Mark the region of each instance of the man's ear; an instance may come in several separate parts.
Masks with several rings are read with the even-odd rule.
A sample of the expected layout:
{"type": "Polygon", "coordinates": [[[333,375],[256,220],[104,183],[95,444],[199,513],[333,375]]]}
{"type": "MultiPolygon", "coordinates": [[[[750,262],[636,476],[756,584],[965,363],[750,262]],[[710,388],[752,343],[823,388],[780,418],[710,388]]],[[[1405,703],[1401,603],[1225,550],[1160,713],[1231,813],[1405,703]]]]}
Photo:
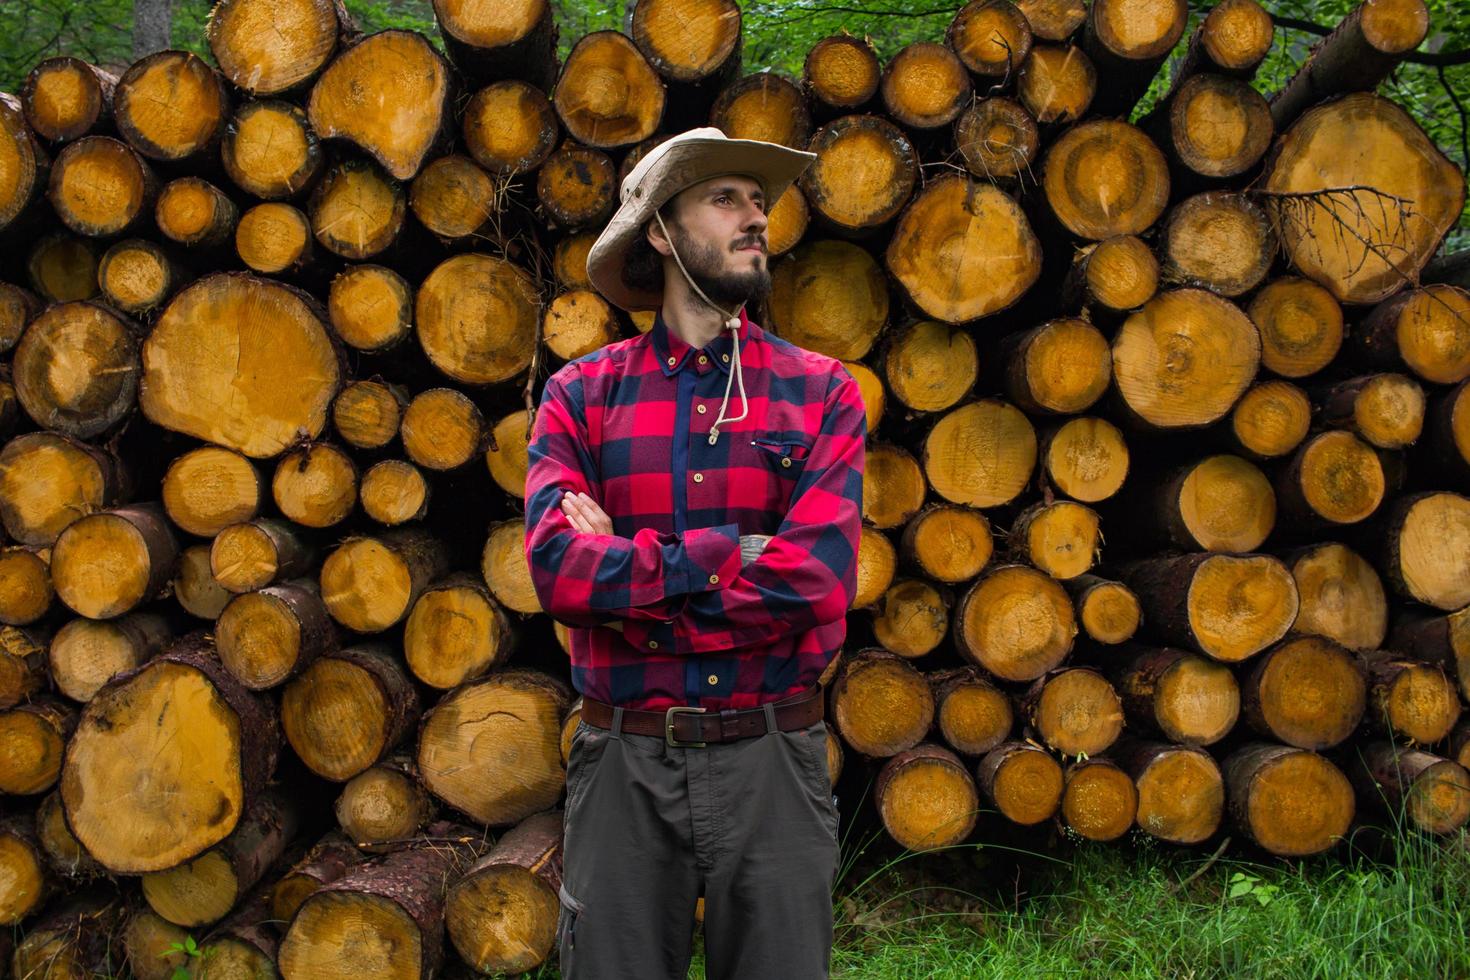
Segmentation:
{"type": "MultiPolygon", "coordinates": [[[[662,256],[669,256],[672,252],[672,246],[656,218],[650,218],[645,227],[645,235],[648,242],[655,251],[662,256]]],[[[665,223],[670,220],[666,218],[665,223]]]]}

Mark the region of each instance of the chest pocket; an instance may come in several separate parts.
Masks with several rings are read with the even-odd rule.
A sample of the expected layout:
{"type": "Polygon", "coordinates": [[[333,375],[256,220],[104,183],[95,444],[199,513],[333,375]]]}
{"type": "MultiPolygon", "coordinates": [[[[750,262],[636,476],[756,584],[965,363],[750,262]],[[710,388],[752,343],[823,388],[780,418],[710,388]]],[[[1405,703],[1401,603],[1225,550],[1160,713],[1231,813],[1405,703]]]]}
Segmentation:
{"type": "Polygon", "coordinates": [[[757,436],[750,441],[756,450],[756,454],[774,473],[783,478],[794,482],[804,470],[806,460],[811,448],[811,440],[776,437],[757,436]]]}

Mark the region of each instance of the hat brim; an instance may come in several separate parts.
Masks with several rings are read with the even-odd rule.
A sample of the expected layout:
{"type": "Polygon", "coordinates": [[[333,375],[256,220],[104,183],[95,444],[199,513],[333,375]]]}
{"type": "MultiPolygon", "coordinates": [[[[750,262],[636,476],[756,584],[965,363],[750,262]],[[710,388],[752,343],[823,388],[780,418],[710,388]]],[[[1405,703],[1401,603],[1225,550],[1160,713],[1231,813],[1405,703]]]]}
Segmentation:
{"type": "Polygon", "coordinates": [[[718,176],[737,174],[749,176],[761,183],[770,209],[815,158],[815,154],[764,141],[720,137],[676,138],[656,147],[626,181],[621,205],[588,252],[587,275],[593,287],[608,301],[627,311],[659,309],[662,302],[662,292],[631,289],[623,280],[622,273],[629,250],[656,209],[687,187],[718,176]]]}

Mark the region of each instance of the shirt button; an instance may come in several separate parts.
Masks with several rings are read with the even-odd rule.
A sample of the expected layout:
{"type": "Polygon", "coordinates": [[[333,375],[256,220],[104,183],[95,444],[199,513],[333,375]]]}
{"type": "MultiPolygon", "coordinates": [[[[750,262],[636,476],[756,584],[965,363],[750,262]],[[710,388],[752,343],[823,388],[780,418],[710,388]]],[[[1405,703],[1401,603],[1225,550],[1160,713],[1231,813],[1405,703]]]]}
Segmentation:
{"type": "Polygon", "coordinates": [[[700,414],[705,414],[707,411],[707,407],[704,405],[700,405],[696,407],[696,411],[700,414]]]}
{"type": "Polygon", "coordinates": [[[653,640],[649,640],[647,645],[651,649],[657,649],[658,645],[657,641],[653,640]]]}
{"type": "Polygon", "coordinates": [[[718,685],[718,676],[711,674],[707,679],[708,683],[711,685],[718,685]]]}
{"type": "Polygon", "coordinates": [[[729,354],[721,354],[721,360],[728,362],[729,360],[729,354]]]}
{"type": "Polygon", "coordinates": [[[694,482],[699,483],[703,482],[703,473],[694,473],[693,478],[694,482]]]}
{"type": "Polygon", "coordinates": [[[703,364],[708,363],[708,358],[704,355],[700,354],[698,358],[698,363],[703,364]]]}
{"type": "Polygon", "coordinates": [[[710,584],[718,584],[719,580],[719,576],[716,574],[711,574],[708,579],[710,584]]]}
{"type": "Polygon", "coordinates": [[[676,358],[672,356],[667,358],[667,364],[672,367],[676,362],[676,358]]]}
{"type": "Polygon", "coordinates": [[[791,461],[789,457],[783,457],[781,461],[781,466],[788,468],[791,466],[791,461]]]}

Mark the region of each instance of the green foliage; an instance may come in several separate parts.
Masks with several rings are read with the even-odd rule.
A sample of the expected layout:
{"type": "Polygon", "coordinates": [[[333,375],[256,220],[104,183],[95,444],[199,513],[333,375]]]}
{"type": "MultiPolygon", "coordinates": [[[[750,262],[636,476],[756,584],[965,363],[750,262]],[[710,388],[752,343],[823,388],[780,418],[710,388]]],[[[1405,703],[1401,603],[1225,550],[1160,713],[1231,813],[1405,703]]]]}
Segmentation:
{"type": "Polygon", "coordinates": [[[170,980],[190,980],[204,960],[214,953],[214,949],[205,950],[200,948],[192,935],[186,935],[184,943],[173,942],[160,954],[166,959],[178,953],[187,954],[184,964],[175,967],[170,976],[170,980]]]}

